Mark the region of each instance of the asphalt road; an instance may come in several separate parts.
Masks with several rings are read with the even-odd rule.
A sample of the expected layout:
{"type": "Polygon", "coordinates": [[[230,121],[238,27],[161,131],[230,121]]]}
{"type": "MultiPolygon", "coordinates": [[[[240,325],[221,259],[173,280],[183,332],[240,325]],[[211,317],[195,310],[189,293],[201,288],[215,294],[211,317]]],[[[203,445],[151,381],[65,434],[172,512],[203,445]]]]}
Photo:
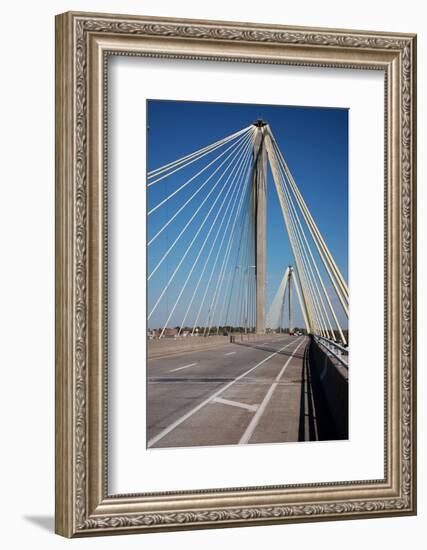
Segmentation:
{"type": "Polygon", "coordinates": [[[314,399],[308,357],[309,338],[283,335],[283,337],[242,344],[229,344],[211,349],[150,360],[148,366],[148,402],[147,407],[148,429],[148,447],[177,447],[284,442],[319,439],[318,426],[318,417],[322,410],[321,401],[314,399]]]}

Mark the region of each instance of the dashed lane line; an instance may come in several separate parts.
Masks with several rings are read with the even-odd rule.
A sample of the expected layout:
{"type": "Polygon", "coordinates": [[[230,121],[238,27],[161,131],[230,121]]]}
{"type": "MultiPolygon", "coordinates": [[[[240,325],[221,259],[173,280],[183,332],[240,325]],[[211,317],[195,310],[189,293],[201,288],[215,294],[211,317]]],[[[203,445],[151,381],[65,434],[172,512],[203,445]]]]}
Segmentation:
{"type": "Polygon", "coordinates": [[[169,372],[174,372],[189,368],[190,367],[195,366],[198,364],[196,363],[193,363],[186,365],[170,370],[169,372]]]}

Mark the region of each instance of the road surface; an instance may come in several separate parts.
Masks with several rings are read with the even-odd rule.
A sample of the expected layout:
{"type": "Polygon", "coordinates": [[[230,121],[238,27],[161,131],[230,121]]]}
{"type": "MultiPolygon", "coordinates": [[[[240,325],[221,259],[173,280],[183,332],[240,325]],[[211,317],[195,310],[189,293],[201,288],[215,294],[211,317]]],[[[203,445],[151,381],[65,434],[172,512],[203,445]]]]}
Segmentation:
{"type": "Polygon", "coordinates": [[[150,359],[148,363],[148,432],[147,447],[177,447],[287,442],[335,438],[327,429],[331,423],[324,402],[314,383],[308,357],[309,337],[283,336],[242,344],[227,344],[207,350],[187,352],[161,358],[150,359]]]}

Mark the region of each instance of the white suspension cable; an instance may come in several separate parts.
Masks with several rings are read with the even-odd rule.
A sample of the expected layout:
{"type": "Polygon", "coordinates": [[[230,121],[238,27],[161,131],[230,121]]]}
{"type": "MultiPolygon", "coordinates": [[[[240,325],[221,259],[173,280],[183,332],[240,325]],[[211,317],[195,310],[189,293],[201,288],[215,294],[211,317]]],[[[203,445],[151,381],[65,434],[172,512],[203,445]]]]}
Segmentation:
{"type": "Polygon", "coordinates": [[[290,216],[291,223],[293,226],[294,233],[299,244],[300,253],[302,256],[312,293],[319,315],[320,320],[324,331],[328,337],[332,336],[334,333],[324,304],[320,292],[309,258],[307,254],[307,250],[301,237],[301,231],[304,238],[305,237],[304,232],[299,230],[297,223],[299,219],[296,213],[292,209],[293,204],[290,199],[284,180],[282,179],[281,183],[282,187],[282,191],[288,199],[287,204],[292,207],[288,209],[290,216]],[[328,323],[330,328],[330,334],[328,328],[328,323]]]}
{"type": "MultiPolygon", "coordinates": [[[[210,277],[208,282],[196,317],[192,331],[193,335],[197,324],[198,320],[203,307],[204,303],[209,287],[212,278],[215,271],[216,264],[218,260],[220,252],[226,236],[228,228],[228,224],[221,239],[221,240],[216,256],[211,272],[210,277]]],[[[244,194],[245,189],[245,185],[242,185],[241,195],[239,199],[239,206],[242,199],[245,193],[244,194]]],[[[235,218],[237,220],[237,214],[235,218]]]]}
{"type": "MultiPolygon", "coordinates": [[[[233,242],[230,235],[229,241],[227,247],[226,253],[223,260],[216,286],[213,299],[210,306],[210,313],[211,311],[210,319],[208,319],[208,331],[210,331],[215,316],[217,305],[218,307],[219,290],[223,282],[226,271],[230,257],[230,254],[233,242]]],[[[246,328],[248,323],[249,315],[249,307],[250,309],[249,300],[249,263],[246,270],[245,282],[246,294],[246,301],[245,318],[246,328]]]]}
{"type": "Polygon", "coordinates": [[[305,304],[302,298],[299,286],[299,283],[296,274],[296,272],[293,272],[292,276],[293,278],[294,284],[299,301],[300,305],[303,315],[307,331],[310,334],[311,330],[308,319],[308,315],[306,309],[305,304]]]}
{"type": "MultiPolygon", "coordinates": [[[[214,219],[211,224],[211,226],[200,248],[197,256],[190,270],[179,294],[176,300],[174,305],[171,310],[163,329],[160,335],[161,338],[176,308],[183,293],[203,251],[218,218],[221,212],[225,202],[233,187],[232,183],[228,188],[227,193],[226,193],[214,219]]],[[[244,159],[242,154],[242,161],[239,166],[240,168],[244,159]]]]}
{"type": "MultiPolygon", "coordinates": [[[[225,272],[225,268],[228,263],[229,258],[231,249],[233,243],[232,236],[233,238],[237,219],[236,219],[234,223],[229,237],[225,255],[224,256],[219,276],[217,280],[217,283],[213,299],[211,303],[210,310],[212,311],[211,320],[210,322],[208,318],[208,329],[210,332],[211,325],[210,323],[214,317],[216,311],[217,303],[218,291],[222,284],[224,277],[225,272]]],[[[247,310],[246,315],[247,317],[247,310]]],[[[249,177],[249,171],[248,174],[249,177]]]]}
{"type": "Polygon", "coordinates": [[[228,298],[228,302],[226,316],[225,320],[228,327],[229,314],[231,303],[231,299],[233,294],[233,290],[235,283],[236,279],[236,275],[239,269],[238,265],[238,261],[240,256],[241,247],[243,242],[244,236],[246,230],[246,219],[249,214],[247,211],[245,218],[245,222],[244,220],[243,225],[245,227],[244,231],[242,231],[240,236],[239,245],[236,255],[236,264],[233,271],[233,275],[230,292],[228,298]]]}
{"type": "MultiPolygon", "coordinates": [[[[149,187],[159,182],[181,170],[187,166],[191,164],[200,158],[204,157],[207,154],[212,151],[208,151],[199,157],[194,159],[179,167],[175,169],[151,182],[146,186],[149,187]]],[[[214,150],[220,147],[221,146],[217,146],[214,150]]],[[[235,145],[238,141],[238,140],[234,142],[235,145]]],[[[227,140],[226,143],[227,143],[231,140],[227,140]]],[[[224,145],[224,143],[220,145],[224,145]]],[[[249,129],[248,132],[250,131],[249,129]]]]}
{"type": "MultiPolygon", "coordinates": [[[[330,334],[329,332],[327,324],[328,319],[324,305],[320,295],[318,286],[313,273],[312,268],[309,262],[306,251],[303,246],[300,235],[298,233],[294,220],[292,220],[293,229],[295,237],[304,268],[307,280],[318,317],[322,331],[330,338],[332,331],[332,326],[330,334]]],[[[292,215],[290,213],[290,218],[292,219],[292,215]]]]}
{"type": "MultiPolygon", "coordinates": [[[[216,181],[216,182],[185,225],[168,249],[162,257],[148,277],[148,282],[158,270],[170,253],[174,248],[192,222],[226,174],[229,169],[233,166],[233,168],[230,174],[224,184],[220,192],[221,194],[239,162],[239,155],[250,140],[246,143],[244,142],[239,148],[230,162],[228,166],[224,170],[216,181]],[[232,165],[235,161],[235,166],[232,165]]],[[[219,197],[215,200],[217,201],[219,197]]]]}
{"type": "Polygon", "coordinates": [[[306,275],[302,264],[299,257],[299,252],[296,245],[288,214],[287,207],[281,188],[280,179],[280,175],[276,161],[276,158],[272,149],[271,143],[268,132],[265,138],[265,142],[272,172],[273,177],[281,206],[284,219],[291,245],[296,263],[296,268],[302,283],[302,290],[310,318],[310,325],[313,330],[321,330],[318,318],[313,301],[313,300],[309,291],[309,287],[306,281],[306,275]]]}
{"type": "Polygon", "coordinates": [[[300,207],[303,213],[307,215],[308,225],[315,233],[324,252],[330,263],[333,271],[343,288],[343,291],[347,298],[349,293],[347,285],[330,252],[310,212],[288,167],[276,143],[274,143],[279,155],[279,160],[283,167],[297,199],[300,204],[300,207]]]}
{"type": "MultiPolygon", "coordinates": [[[[147,179],[152,179],[160,174],[184,163],[179,169],[169,173],[166,177],[178,171],[224,145],[252,128],[249,126],[229,136],[187,155],[147,173],[147,179]],[[192,159],[190,163],[185,161],[192,159]]],[[[147,185],[149,187],[156,182],[153,182],[147,185]]]]}
{"type": "MultiPolygon", "coordinates": [[[[206,259],[201,273],[183,318],[178,335],[180,334],[188,315],[202,279],[210,259],[215,247],[216,242],[220,234],[225,221],[228,220],[226,227],[227,228],[230,222],[235,206],[237,202],[239,186],[239,181],[241,182],[241,178],[238,177],[241,175],[242,167],[250,156],[251,146],[249,143],[246,154],[246,158],[242,156],[242,161],[231,182],[229,190],[233,189],[231,200],[229,200],[224,214],[219,227],[216,233],[215,238],[210,247],[209,253],[206,259]],[[230,209],[230,213],[227,219],[227,216],[230,209]]],[[[212,223],[211,231],[214,226],[216,219],[212,223]]],[[[226,197],[228,196],[228,192],[226,197]]]]}
{"type": "MultiPolygon", "coordinates": [[[[228,260],[232,240],[236,226],[237,221],[239,218],[240,213],[242,204],[242,200],[239,205],[239,208],[230,233],[227,245],[226,250],[220,271],[220,274],[218,278],[213,300],[209,308],[209,311],[212,311],[213,304],[216,302],[216,297],[220,282],[222,282],[222,275],[226,259],[228,260]]],[[[249,175],[250,163],[248,166],[247,174],[245,180],[247,183],[249,175]]],[[[209,317],[212,318],[209,314],[207,324],[210,330],[210,324],[209,317]]]]}
{"type": "MultiPolygon", "coordinates": [[[[346,340],[332,304],[320,273],[315,260],[309,243],[306,236],[292,199],[291,193],[289,191],[284,180],[282,180],[287,196],[288,201],[294,214],[294,218],[295,218],[299,226],[300,234],[302,234],[306,247],[309,252],[312,263],[314,265],[316,273],[331,313],[333,317],[335,323],[337,327],[341,338],[344,343],[346,343],[346,340]]],[[[332,335],[335,341],[335,334],[332,328],[331,323],[329,317],[325,311],[332,335]]]]}
{"type": "MultiPolygon", "coordinates": [[[[232,200],[228,203],[226,212],[224,215],[219,228],[216,234],[215,239],[210,248],[209,254],[206,260],[202,271],[200,275],[192,296],[184,316],[180,329],[179,334],[186,320],[188,314],[190,310],[195,297],[204,274],[208,264],[211,256],[214,250],[216,242],[218,238],[221,233],[222,227],[226,219],[227,213],[230,206],[232,206],[228,219],[226,226],[225,233],[227,229],[234,211],[234,210],[238,196],[238,189],[239,187],[237,183],[233,192],[233,196],[232,200]]],[[[250,156],[251,146],[248,149],[248,156],[250,156]]]]}
{"type": "Polygon", "coordinates": [[[301,248],[301,244],[298,237],[293,221],[288,208],[288,215],[294,242],[299,260],[300,270],[304,280],[312,303],[317,325],[320,330],[322,335],[327,334],[327,330],[325,327],[325,321],[323,317],[319,302],[316,295],[309,267],[307,264],[304,252],[301,248]]]}
{"type": "MultiPolygon", "coordinates": [[[[252,245],[253,233],[253,216],[248,209],[248,216],[244,218],[246,219],[245,234],[245,246],[241,257],[240,268],[240,285],[241,289],[240,298],[241,303],[239,309],[240,314],[239,317],[239,325],[246,331],[246,307],[247,287],[246,289],[248,267],[250,264],[250,254],[252,245]]],[[[250,188],[248,187],[248,199],[249,206],[252,206],[253,197],[250,188]]]]}
{"type": "Polygon", "coordinates": [[[239,284],[239,299],[238,303],[239,307],[237,311],[238,319],[238,326],[244,328],[245,324],[245,287],[247,268],[249,264],[249,258],[251,246],[251,241],[250,237],[252,233],[252,217],[248,212],[247,221],[245,229],[246,236],[245,237],[245,248],[243,249],[243,253],[241,257],[241,261],[239,265],[240,269],[239,284]]]}
{"type": "Polygon", "coordinates": [[[308,228],[315,243],[322,261],[326,261],[329,265],[331,270],[332,276],[335,277],[344,297],[348,302],[348,288],[341,273],[336,264],[318,228],[314,221],[290,171],[274,138],[270,131],[270,134],[274,147],[278,154],[279,161],[285,173],[305,220],[308,228]]]}
{"type": "Polygon", "coordinates": [[[166,291],[169,287],[183,262],[190,251],[194,243],[202,229],[206,223],[212,211],[219,199],[223,191],[225,186],[223,187],[217,196],[204,219],[202,223],[199,227],[192,240],[186,250],[181,259],[159,297],[149,315],[148,320],[157,307],[166,291]]]}
{"type": "MultiPolygon", "coordinates": [[[[196,197],[213,177],[217,171],[215,171],[211,176],[207,178],[201,186],[199,186],[196,190],[190,197],[175,213],[164,225],[150,240],[147,244],[147,246],[150,246],[162,233],[174,220],[191,201],[196,197]]],[[[251,140],[249,138],[248,142],[251,140]]]]}
{"type": "MultiPolygon", "coordinates": [[[[280,160],[281,153],[278,149],[277,143],[274,142],[270,131],[267,133],[266,144],[272,158],[273,154],[275,158],[280,160]],[[272,144],[275,144],[275,147],[273,148],[272,144]]],[[[285,176],[282,172],[280,163],[276,162],[276,166],[278,164],[279,168],[278,172],[280,173],[280,179],[283,180],[283,184],[286,191],[288,191],[288,197],[291,196],[287,186],[285,176]]],[[[340,299],[341,297],[341,304],[343,308],[348,316],[348,310],[344,302],[335,283],[334,287],[337,294],[340,299]]],[[[312,237],[318,249],[319,254],[324,264],[327,271],[328,271],[328,266],[321,254],[319,248],[315,239],[312,234],[312,237]]],[[[334,284],[334,281],[329,270],[328,274],[333,284],[334,284]]],[[[332,307],[333,316],[337,319],[335,313],[332,307]]],[[[301,226],[298,216],[295,217],[301,226]]],[[[340,330],[340,325],[336,319],[337,325],[340,330]]],[[[295,209],[294,205],[292,201],[290,201],[293,208],[295,209]]],[[[302,231],[302,234],[306,240],[304,231],[302,231]]],[[[309,246],[308,248],[312,257],[311,249],[309,246]]],[[[340,335],[343,339],[342,329],[340,335]]],[[[316,268],[317,270],[317,264],[313,262],[316,268]]],[[[320,276],[320,280],[323,286],[324,286],[321,278],[320,276]]],[[[324,307],[327,318],[326,308],[324,307]]],[[[333,329],[330,333],[334,334],[333,329]]],[[[326,296],[328,296],[328,300],[330,299],[326,292],[326,296]]],[[[322,304],[324,308],[323,301],[322,300],[322,304]]],[[[330,319],[329,322],[330,325],[330,319]]]]}
{"type": "MultiPolygon", "coordinates": [[[[308,225],[307,226],[315,244],[321,260],[323,264],[331,282],[334,288],[335,292],[346,315],[348,317],[349,313],[348,308],[348,301],[343,293],[335,278],[331,270],[329,262],[325,258],[320,249],[318,243],[308,225]]],[[[286,186],[289,192],[289,196],[291,196],[290,192],[290,188],[286,186]]],[[[334,310],[333,311],[334,318],[336,316],[334,310]]],[[[342,330],[340,335],[343,337],[342,330]]],[[[289,177],[285,179],[289,181],[289,177]]],[[[304,212],[302,212],[302,213],[304,217],[304,212]]],[[[298,203],[298,199],[296,198],[296,199],[298,203]]]]}
{"type": "MultiPolygon", "coordinates": [[[[280,189],[276,186],[280,202],[282,207],[282,211],[287,229],[296,264],[296,268],[303,283],[302,287],[305,300],[310,317],[310,323],[311,327],[314,332],[319,329],[319,324],[318,317],[310,290],[309,286],[306,280],[307,276],[299,254],[292,228],[290,224],[289,216],[284,199],[280,189]]],[[[269,161],[272,168],[273,176],[275,176],[275,182],[279,183],[279,176],[277,170],[277,166],[275,163],[275,159],[269,161]]]]}
{"type": "MultiPolygon", "coordinates": [[[[218,322],[220,324],[224,311],[225,305],[227,300],[228,292],[232,293],[232,285],[230,288],[230,284],[232,281],[231,277],[229,280],[226,286],[225,291],[223,295],[224,299],[222,300],[222,304],[221,309],[219,314],[219,318],[218,322]]],[[[250,263],[253,264],[255,260],[253,258],[250,263]]],[[[240,243],[239,246],[237,253],[239,252],[240,248],[240,243]]],[[[219,324],[218,323],[218,327],[217,333],[219,330],[219,324]]],[[[224,321],[227,322],[227,316],[224,321]]],[[[249,222],[249,217],[248,219],[248,224],[249,222]]]]}
{"type": "Polygon", "coordinates": [[[270,306],[266,319],[266,326],[269,328],[274,329],[279,326],[280,318],[280,308],[283,301],[283,297],[286,290],[287,283],[289,275],[289,267],[286,267],[285,273],[283,277],[276,293],[270,306]]]}
{"type": "Polygon", "coordinates": [[[277,144],[270,130],[269,134],[273,142],[274,147],[278,154],[279,161],[283,168],[286,174],[290,184],[313,239],[319,252],[321,258],[325,257],[325,261],[329,264],[330,270],[328,274],[332,273],[347,303],[349,294],[347,285],[330,252],[317,226],[314,221],[289,169],[277,144]]]}
{"type": "Polygon", "coordinates": [[[218,231],[215,236],[215,239],[210,248],[209,254],[206,260],[190,301],[184,315],[183,321],[182,321],[178,335],[180,334],[182,328],[185,324],[188,314],[190,310],[204,274],[208,265],[211,256],[214,250],[215,245],[218,238],[221,233],[223,223],[225,222],[228,210],[233,201],[233,207],[228,218],[227,227],[231,218],[238,195],[237,192],[238,188],[237,185],[233,193],[234,193],[233,198],[228,204],[226,213],[225,213],[218,231]]]}
{"type": "MultiPolygon", "coordinates": [[[[235,141],[220,154],[216,157],[210,162],[202,169],[185,182],[177,189],[173,192],[167,197],[154,207],[148,211],[147,215],[149,216],[156,211],[173,197],[179,192],[186,187],[200,175],[203,173],[218,160],[221,158],[231,149],[233,150],[216,169],[211,176],[213,176],[223,165],[243,141],[247,138],[247,134],[243,134],[239,139],[235,141]]],[[[250,134],[250,131],[247,133],[250,134]]]]}

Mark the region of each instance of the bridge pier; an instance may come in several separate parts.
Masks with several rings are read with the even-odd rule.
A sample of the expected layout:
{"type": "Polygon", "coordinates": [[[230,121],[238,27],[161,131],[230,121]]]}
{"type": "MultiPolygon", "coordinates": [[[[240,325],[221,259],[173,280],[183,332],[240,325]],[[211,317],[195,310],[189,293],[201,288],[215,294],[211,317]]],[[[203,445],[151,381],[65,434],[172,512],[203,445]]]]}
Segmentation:
{"type": "Polygon", "coordinates": [[[256,325],[255,329],[257,334],[264,334],[266,330],[265,323],[265,298],[266,276],[266,218],[267,196],[267,156],[264,137],[267,125],[264,121],[258,120],[253,124],[257,129],[253,150],[254,160],[252,176],[252,198],[254,222],[255,254],[256,299],[256,325]]]}

